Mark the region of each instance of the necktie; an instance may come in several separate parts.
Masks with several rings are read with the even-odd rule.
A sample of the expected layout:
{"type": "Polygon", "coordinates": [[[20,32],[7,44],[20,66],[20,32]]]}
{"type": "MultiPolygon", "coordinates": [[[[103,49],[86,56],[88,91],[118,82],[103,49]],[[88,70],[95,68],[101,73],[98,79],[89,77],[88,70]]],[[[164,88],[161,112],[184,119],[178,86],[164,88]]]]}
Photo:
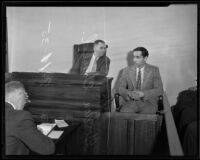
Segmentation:
{"type": "Polygon", "coordinates": [[[139,67],[139,70],[137,80],[137,84],[136,89],[141,90],[141,69],[139,67]]]}

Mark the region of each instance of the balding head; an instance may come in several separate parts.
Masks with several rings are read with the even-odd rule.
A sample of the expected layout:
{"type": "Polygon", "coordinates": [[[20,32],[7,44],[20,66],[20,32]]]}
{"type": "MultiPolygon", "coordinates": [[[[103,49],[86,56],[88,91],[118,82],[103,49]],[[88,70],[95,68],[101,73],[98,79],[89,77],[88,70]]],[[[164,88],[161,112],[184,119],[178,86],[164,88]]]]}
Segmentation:
{"type": "Polygon", "coordinates": [[[17,81],[12,81],[5,84],[5,101],[10,102],[14,105],[17,110],[21,110],[23,109],[25,104],[28,97],[28,96],[24,88],[24,86],[21,82],[17,81]]]}

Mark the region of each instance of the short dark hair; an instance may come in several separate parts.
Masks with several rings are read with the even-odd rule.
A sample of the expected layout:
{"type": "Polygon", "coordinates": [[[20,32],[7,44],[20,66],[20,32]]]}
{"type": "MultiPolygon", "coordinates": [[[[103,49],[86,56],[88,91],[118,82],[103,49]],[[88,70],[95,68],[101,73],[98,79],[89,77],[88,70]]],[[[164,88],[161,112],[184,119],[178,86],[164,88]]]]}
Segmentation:
{"type": "Polygon", "coordinates": [[[142,53],[143,58],[144,57],[148,57],[149,55],[148,50],[146,48],[142,47],[138,47],[132,50],[134,51],[131,52],[137,51],[141,51],[142,53]]]}
{"type": "Polygon", "coordinates": [[[11,82],[7,82],[5,85],[5,95],[6,95],[18,89],[24,89],[24,86],[21,82],[17,81],[9,81],[11,82]]]}
{"type": "Polygon", "coordinates": [[[106,48],[108,48],[108,45],[102,40],[96,40],[94,41],[94,45],[95,45],[99,43],[103,43],[106,44],[106,48]]]}

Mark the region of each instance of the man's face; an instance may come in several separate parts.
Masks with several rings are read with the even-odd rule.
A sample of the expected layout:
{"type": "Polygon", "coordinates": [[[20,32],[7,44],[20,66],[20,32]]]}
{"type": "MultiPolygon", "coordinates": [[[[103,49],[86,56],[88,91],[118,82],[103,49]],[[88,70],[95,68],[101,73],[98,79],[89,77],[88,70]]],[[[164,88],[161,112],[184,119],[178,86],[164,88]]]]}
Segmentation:
{"type": "Polygon", "coordinates": [[[142,55],[142,52],[140,51],[134,51],[133,54],[133,60],[136,65],[136,66],[141,67],[146,63],[146,61],[147,57],[144,58],[142,55]]]}
{"type": "Polygon", "coordinates": [[[15,94],[16,98],[17,99],[15,99],[18,106],[18,110],[23,110],[24,107],[27,101],[28,97],[28,96],[27,92],[23,89],[19,89],[17,90],[16,90],[15,94]]]}
{"type": "Polygon", "coordinates": [[[97,56],[101,57],[102,56],[106,53],[106,44],[104,43],[99,42],[98,44],[94,45],[94,52],[95,52],[97,56]]]}

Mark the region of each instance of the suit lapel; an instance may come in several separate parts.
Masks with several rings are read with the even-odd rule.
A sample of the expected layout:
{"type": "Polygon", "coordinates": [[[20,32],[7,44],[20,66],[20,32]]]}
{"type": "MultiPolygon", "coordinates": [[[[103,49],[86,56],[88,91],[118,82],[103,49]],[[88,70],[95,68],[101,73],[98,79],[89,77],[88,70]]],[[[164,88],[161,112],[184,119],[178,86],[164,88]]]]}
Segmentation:
{"type": "Polygon", "coordinates": [[[100,57],[97,61],[97,70],[98,72],[103,64],[104,66],[105,61],[105,57],[104,56],[100,57]]]}
{"type": "Polygon", "coordinates": [[[141,88],[141,89],[145,89],[144,88],[147,82],[149,75],[150,77],[150,71],[149,73],[150,69],[149,71],[149,66],[150,65],[146,64],[144,69],[143,82],[141,88]]]}
{"type": "Polygon", "coordinates": [[[135,89],[136,87],[136,66],[134,65],[130,67],[130,69],[129,76],[134,87],[135,89]]]}

